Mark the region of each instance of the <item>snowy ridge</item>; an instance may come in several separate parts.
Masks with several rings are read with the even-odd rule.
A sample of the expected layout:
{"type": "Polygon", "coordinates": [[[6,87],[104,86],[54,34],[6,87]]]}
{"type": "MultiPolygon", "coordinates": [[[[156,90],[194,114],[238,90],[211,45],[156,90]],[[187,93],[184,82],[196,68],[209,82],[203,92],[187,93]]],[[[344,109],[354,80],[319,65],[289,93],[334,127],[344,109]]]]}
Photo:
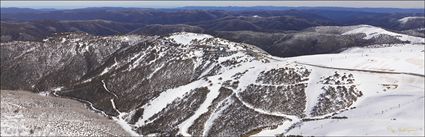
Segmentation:
{"type": "Polygon", "coordinates": [[[415,16],[411,17],[405,17],[398,20],[399,22],[404,24],[411,20],[416,19],[425,19],[425,17],[421,16],[415,16]]]}
{"type": "Polygon", "coordinates": [[[183,32],[181,33],[177,33],[171,34],[168,38],[179,44],[186,45],[192,44],[195,41],[204,40],[202,39],[214,38],[210,35],[204,34],[188,33],[183,32]]]}
{"type": "Polygon", "coordinates": [[[424,55],[425,45],[421,44],[396,44],[386,48],[384,44],[382,48],[376,45],[371,47],[361,48],[351,48],[338,54],[327,54],[295,57],[286,59],[288,60],[300,62],[331,67],[347,68],[351,68],[369,70],[383,71],[402,72],[408,72],[413,73],[420,74],[424,75],[424,55]],[[379,48],[372,48],[377,47],[379,48]]]}
{"type": "Polygon", "coordinates": [[[341,35],[359,34],[366,34],[366,38],[365,36],[364,39],[370,39],[375,38],[383,34],[392,36],[396,37],[400,40],[404,41],[408,41],[411,43],[425,43],[425,39],[423,38],[411,36],[403,34],[394,33],[381,28],[368,25],[359,25],[358,28],[345,32],[341,35]]]}
{"type": "MultiPolygon", "coordinates": [[[[194,114],[179,125],[179,133],[183,135],[190,135],[188,132],[189,128],[200,115],[208,111],[208,106],[210,106],[212,102],[218,95],[218,91],[220,87],[224,87],[222,81],[234,78],[232,77],[241,71],[239,70],[247,70],[255,68],[255,71],[247,71],[250,72],[242,76],[254,76],[252,77],[242,77],[240,81],[240,85],[237,90],[234,90],[234,92],[238,91],[242,91],[251,83],[256,83],[254,77],[262,71],[266,71],[271,69],[274,67],[266,67],[260,64],[264,61],[258,61],[254,57],[248,56],[243,52],[239,52],[245,50],[244,48],[233,48],[236,47],[242,47],[247,45],[237,44],[228,44],[232,42],[226,42],[226,40],[216,39],[217,42],[213,43],[208,42],[200,40],[200,43],[213,46],[218,43],[222,42],[221,45],[226,46],[223,50],[227,49],[229,51],[236,50],[240,51],[235,53],[229,56],[225,56],[217,58],[216,64],[221,68],[219,72],[215,73],[219,75],[217,75],[208,77],[209,81],[213,81],[210,86],[207,86],[209,82],[202,80],[198,80],[191,83],[187,85],[181,86],[178,88],[168,90],[164,92],[158,97],[151,101],[149,104],[142,107],[144,110],[143,119],[139,119],[135,125],[142,128],[142,130],[144,125],[152,124],[150,123],[158,118],[149,120],[148,119],[158,113],[165,108],[168,104],[177,99],[182,97],[190,91],[196,88],[206,86],[210,91],[206,98],[200,106],[194,113],[194,114]],[[240,62],[233,65],[222,65],[230,61],[240,62]]],[[[298,118],[293,116],[277,113],[276,114],[259,109],[257,109],[245,103],[244,101],[240,100],[244,105],[253,110],[262,114],[283,117],[297,121],[298,118]]],[[[210,65],[199,77],[204,77],[208,73],[217,65],[210,65]]],[[[205,124],[205,129],[203,135],[207,134],[207,130],[211,124],[206,124],[215,120],[210,118],[205,124]]],[[[277,61],[275,64],[270,66],[280,66],[277,61]]],[[[194,56],[198,57],[205,54],[198,54],[194,56]]],[[[205,66],[197,65],[196,66],[203,67],[205,66]]],[[[212,114],[213,118],[216,114],[212,114]]],[[[260,50],[256,52],[261,53],[260,50]]],[[[265,59],[269,58],[267,55],[265,59]]],[[[180,35],[185,35],[183,34],[177,34],[180,35]]]]}

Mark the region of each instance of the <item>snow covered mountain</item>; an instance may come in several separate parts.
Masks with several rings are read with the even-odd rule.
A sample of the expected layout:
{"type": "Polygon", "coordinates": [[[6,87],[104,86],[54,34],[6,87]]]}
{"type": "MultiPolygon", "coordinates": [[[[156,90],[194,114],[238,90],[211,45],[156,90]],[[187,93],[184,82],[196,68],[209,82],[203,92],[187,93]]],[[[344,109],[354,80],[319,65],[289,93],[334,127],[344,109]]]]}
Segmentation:
{"type": "Polygon", "coordinates": [[[425,17],[419,16],[408,16],[410,17],[405,17],[398,20],[399,22],[405,24],[409,22],[411,22],[417,20],[424,20],[425,18],[425,17]]]}
{"type": "MultiPolygon", "coordinates": [[[[408,40],[410,44],[387,47],[379,45],[362,48],[352,48],[342,53],[288,58],[279,58],[271,56],[260,49],[247,44],[237,43],[203,34],[187,33],[175,33],[165,37],[136,35],[101,37],[93,36],[82,33],[70,33],[49,38],[42,42],[17,42],[1,43],[1,73],[2,89],[23,89],[75,99],[86,103],[97,112],[113,118],[125,128],[131,128],[133,135],[176,135],[211,136],[290,135],[424,135],[424,117],[424,44],[423,39],[401,35],[396,37],[403,41],[408,40]]],[[[383,33],[393,35],[382,30],[371,29],[367,26],[361,26],[343,34],[365,33],[364,39],[375,38],[375,33],[383,33]]]]}
{"type": "MultiPolygon", "coordinates": [[[[332,32],[337,34],[346,35],[361,35],[361,39],[362,38],[366,40],[374,40],[376,44],[385,44],[400,43],[394,40],[396,40],[408,43],[421,44],[425,43],[425,42],[424,38],[411,36],[405,34],[401,34],[389,31],[382,28],[369,25],[356,25],[354,26],[323,26],[315,27],[313,30],[316,32],[327,33],[332,32]]],[[[368,43],[371,44],[373,43],[368,43]]]]}
{"type": "Polygon", "coordinates": [[[294,32],[276,33],[259,32],[249,31],[224,31],[216,32],[215,36],[222,38],[254,45],[274,56],[281,57],[291,57],[307,55],[338,53],[353,47],[363,47],[380,44],[399,44],[414,43],[419,44],[425,42],[421,30],[417,29],[405,31],[399,31],[389,30],[369,25],[356,25],[354,26],[321,26],[308,28],[303,30],[294,32]]]}
{"type": "Polygon", "coordinates": [[[342,34],[342,35],[359,34],[365,34],[366,36],[362,38],[366,39],[370,39],[379,37],[384,35],[385,36],[391,36],[396,38],[399,40],[403,41],[407,41],[411,43],[425,43],[425,41],[423,38],[411,36],[403,34],[399,34],[392,32],[386,30],[381,28],[368,25],[360,25],[359,27],[349,31],[348,31],[342,34]]]}

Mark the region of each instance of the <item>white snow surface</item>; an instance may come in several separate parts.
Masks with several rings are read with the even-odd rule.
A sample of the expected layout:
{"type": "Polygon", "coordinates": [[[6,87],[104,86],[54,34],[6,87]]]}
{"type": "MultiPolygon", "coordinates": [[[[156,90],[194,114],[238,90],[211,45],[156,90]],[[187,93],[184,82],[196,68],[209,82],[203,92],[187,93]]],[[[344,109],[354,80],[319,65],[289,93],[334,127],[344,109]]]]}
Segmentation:
{"type": "Polygon", "coordinates": [[[143,119],[140,120],[134,125],[139,126],[146,124],[144,121],[151,117],[155,114],[159,112],[164,108],[170,103],[178,98],[182,98],[185,94],[191,91],[191,90],[201,86],[203,84],[207,81],[199,80],[186,85],[182,86],[172,89],[170,89],[162,93],[156,98],[148,103],[148,105],[144,106],[144,108],[143,119]]]}
{"type": "Polygon", "coordinates": [[[421,16],[408,16],[410,17],[405,17],[398,20],[399,22],[404,24],[413,19],[425,19],[425,17],[421,16]]]}
{"type": "Polygon", "coordinates": [[[374,48],[370,47],[360,48],[351,48],[341,53],[337,54],[326,54],[312,55],[289,58],[285,59],[286,60],[298,62],[325,66],[330,67],[346,68],[355,69],[371,70],[393,72],[403,72],[420,74],[424,75],[424,61],[425,57],[424,54],[425,44],[403,44],[401,45],[392,45],[392,47],[388,47],[374,48]]]}
{"type": "Polygon", "coordinates": [[[192,43],[194,39],[195,40],[200,40],[208,38],[214,38],[210,35],[204,34],[191,33],[187,33],[183,32],[184,33],[176,33],[172,34],[169,38],[175,41],[176,43],[184,45],[188,45],[192,43]]]}
{"type": "Polygon", "coordinates": [[[357,108],[342,112],[335,116],[346,117],[348,119],[327,119],[305,122],[301,125],[289,131],[288,135],[318,136],[341,136],[354,135],[358,136],[373,135],[385,136],[404,135],[424,136],[424,87],[423,83],[425,82],[423,77],[389,74],[391,75],[379,74],[374,74],[359,72],[360,73],[354,73],[359,83],[359,89],[362,90],[364,95],[353,105],[357,108]],[[385,89],[384,84],[393,84],[398,86],[395,88],[385,89]]]}
{"type": "Polygon", "coordinates": [[[204,136],[208,136],[208,134],[207,134],[211,128],[213,123],[216,119],[222,115],[222,112],[230,106],[230,104],[234,103],[234,100],[232,98],[228,98],[226,99],[221,102],[220,103],[220,104],[225,106],[221,107],[215,111],[216,112],[212,114],[206,122],[204,126],[204,130],[202,135],[204,136]]]}
{"type": "Polygon", "coordinates": [[[208,94],[206,99],[201,105],[195,113],[194,115],[193,115],[188,119],[178,126],[181,130],[178,131],[184,136],[189,136],[191,135],[187,132],[189,127],[194,124],[193,123],[193,122],[204,113],[208,111],[208,107],[212,104],[213,100],[214,99],[219,95],[219,91],[218,91],[221,86],[221,85],[214,84],[213,86],[209,88],[210,92],[208,94]]]}
{"type": "MultiPolygon", "coordinates": [[[[321,136],[394,136],[394,135],[401,136],[411,135],[416,136],[424,136],[424,76],[416,75],[375,73],[358,71],[353,71],[309,66],[314,71],[310,77],[314,78],[316,74],[330,75],[335,71],[342,73],[351,73],[354,75],[358,88],[364,94],[353,105],[354,109],[350,109],[339,113],[334,116],[343,117],[347,117],[347,119],[326,119],[304,122],[288,132],[286,135],[321,136]]],[[[360,69],[380,71],[404,72],[424,75],[424,69],[423,65],[424,59],[424,45],[412,45],[408,44],[391,47],[371,48],[355,48],[349,49],[339,54],[330,54],[307,56],[289,58],[284,60],[300,62],[316,65],[341,68],[360,69]]],[[[307,108],[311,109],[310,105],[314,104],[311,99],[316,97],[319,93],[314,93],[321,90],[315,90],[314,84],[310,83],[309,86],[306,91],[307,99],[307,108]]]]}
{"type": "Polygon", "coordinates": [[[215,47],[221,47],[218,49],[222,50],[231,51],[236,51],[245,50],[248,48],[252,48],[250,49],[262,51],[254,46],[250,46],[252,45],[238,43],[223,39],[219,38],[216,38],[210,35],[206,34],[202,34],[186,32],[178,32],[172,34],[168,37],[166,39],[170,40],[178,44],[181,44],[187,46],[193,45],[197,45],[197,43],[202,43],[200,44],[215,47]]]}
{"type": "Polygon", "coordinates": [[[383,34],[388,35],[394,36],[403,41],[408,41],[412,43],[425,43],[425,38],[411,36],[403,34],[395,33],[396,32],[391,32],[381,28],[368,25],[359,25],[358,27],[352,30],[346,32],[341,35],[359,34],[366,34],[366,38],[365,36],[364,39],[371,39],[379,36],[383,34]]]}

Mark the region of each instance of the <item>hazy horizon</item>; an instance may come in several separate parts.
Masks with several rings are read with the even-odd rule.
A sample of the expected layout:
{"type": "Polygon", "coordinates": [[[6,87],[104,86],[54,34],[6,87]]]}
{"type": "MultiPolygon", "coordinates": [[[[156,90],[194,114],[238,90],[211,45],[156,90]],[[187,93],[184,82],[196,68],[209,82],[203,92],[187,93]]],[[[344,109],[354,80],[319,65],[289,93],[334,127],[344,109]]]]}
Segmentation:
{"type": "Polygon", "coordinates": [[[1,1],[1,8],[9,8],[13,7],[20,8],[47,9],[49,8],[60,9],[75,9],[80,8],[103,7],[112,7],[135,8],[174,8],[192,6],[201,6],[224,7],[250,7],[263,6],[286,7],[334,7],[357,8],[391,8],[414,9],[424,9],[425,1],[1,1]]]}

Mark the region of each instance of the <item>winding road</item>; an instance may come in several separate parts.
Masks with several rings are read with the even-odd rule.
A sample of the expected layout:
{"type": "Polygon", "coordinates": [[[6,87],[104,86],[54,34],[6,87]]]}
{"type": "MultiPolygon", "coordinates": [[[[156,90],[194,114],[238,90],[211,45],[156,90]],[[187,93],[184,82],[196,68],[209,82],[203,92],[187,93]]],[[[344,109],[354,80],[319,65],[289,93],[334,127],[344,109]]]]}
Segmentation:
{"type": "Polygon", "coordinates": [[[386,71],[370,70],[359,69],[347,68],[332,67],[320,65],[311,64],[307,63],[305,63],[294,61],[294,63],[304,65],[315,67],[330,69],[344,70],[353,71],[365,72],[374,73],[391,74],[401,74],[415,76],[421,77],[425,78],[425,76],[424,74],[420,74],[407,72],[396,72],[386,71]]]}

